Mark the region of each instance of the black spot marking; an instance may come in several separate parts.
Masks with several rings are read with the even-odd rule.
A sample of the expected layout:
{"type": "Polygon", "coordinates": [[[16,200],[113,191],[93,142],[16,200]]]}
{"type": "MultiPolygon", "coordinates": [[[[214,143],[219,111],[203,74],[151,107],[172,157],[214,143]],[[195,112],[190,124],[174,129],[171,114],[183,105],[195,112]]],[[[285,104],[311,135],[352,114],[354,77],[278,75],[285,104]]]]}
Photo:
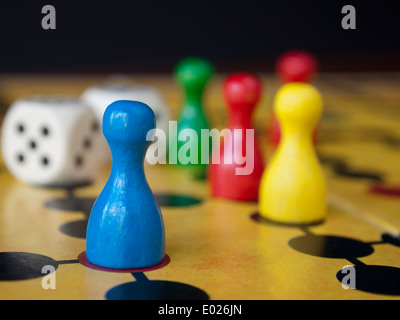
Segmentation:
{"type": "Polygon", "coordinates": [[[37,143],[33,140],[32,139],[29,143],[29,147],[33,150],[35,150],[37,147],[37,143]]]}
{"type": "Polygon", "coordinates": [[[43,128],[42,126],[41,132],[43,136],[48,136],[50,135],[50,131],[48,127],[44,126],[43,128]]]}
{"type": "Polygon", "coordinates": [[[83,163],[83,158],[81,156],[77,156],[75,159],[75,166],[78,167],[82,167],[83,163]]]}
{"type": "Polygon", "coordinates": [[[289,241],[289,246],[295,250],[309,255],[327,258],[331,258],[346,259],[354,257],[363,257],[372,254],[374,250],[371,245],[354,239],[342,237],[325,235],[319,236],[311,234],[305,234],[307,235],[294,238],[289,241]]]}
{"type": "Polygon", "coordinates": [[[42,157],[41,160],[42,165],[44,166],[48,166],[50,161],[49,161],[48,157],[42,157]]]}
{"type": "Polygon", "coordinates": [[[25,158],[23,154],[19,153],[17,156],[17,160],[20,164],[21,163],[25,162],[25,158]]]}
{"type": "Polygon", "coordinates": [[[92,144],[90,139],[89,138],[85,138],[83,142],[83,146],[85,150],[90,149],[92,144]]]}
{"type": "Polygon", "coordinates": [[[23,124],[18,124],[17,127],[17,132],[21,134],[25,132],[25,128],[23,124]]]}

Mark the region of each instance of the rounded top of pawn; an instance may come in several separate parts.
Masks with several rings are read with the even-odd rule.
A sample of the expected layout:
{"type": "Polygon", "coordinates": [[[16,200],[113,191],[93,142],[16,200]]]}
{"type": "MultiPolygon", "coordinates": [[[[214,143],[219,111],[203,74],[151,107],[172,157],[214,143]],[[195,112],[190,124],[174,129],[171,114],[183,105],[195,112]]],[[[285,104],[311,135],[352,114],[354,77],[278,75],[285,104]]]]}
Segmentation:
{"type": "Polygon", "coordinates": [[[281,125],[286,126],[310,128],[313,130],[321,115],[323,108],[323,104],[321,96],[315,87],[309,84],[298,82],[288,83],[284,85],[278,90],[274,103],[274,109],[275,113],[278,118],[281,125]]]}
{"type": "Polygon", "coordinates": [[[276,65],[276,70],[280,78],[283,83],[294,82],[310,82],[314,76],[317,71],[318,67],[317,59],[310,53],[306,51],[298,50],[292,50],[286,52],[282,55],[279,58],[276,65]]]}
{"type": "Polygon", "coordinates": [[[247,107],[251,109],[256,105],[261,96],[261,92],[262,88],[261,80],[255,75],[250,73],[235,73],[228,76],[225,81],[223,86],[224,90],[224,95],[227,102],[231,108],[240,107],[247,107]]]}
{"type": "Polygon", "coordinates": [[[195,57],[188,57],[183,59],[176,65],[175,70],[175,76],[178,82],[184,87],[189,89],[192,88],[202,89],[211,77],[214,71],[212,64],[207,60],[203,58],[195,57]]]}
{"type": "Polygon", "coordinates": [[[103,116],[103,133],[109,144],[114,143],[133,143],[146,145],[148,143],[146,139],[147,135],[150,130],[155,128],[155,116],[153,111],[147,104],[137,101],[123,100],[119,100],[110,104],[107,108],[103,116]]]}

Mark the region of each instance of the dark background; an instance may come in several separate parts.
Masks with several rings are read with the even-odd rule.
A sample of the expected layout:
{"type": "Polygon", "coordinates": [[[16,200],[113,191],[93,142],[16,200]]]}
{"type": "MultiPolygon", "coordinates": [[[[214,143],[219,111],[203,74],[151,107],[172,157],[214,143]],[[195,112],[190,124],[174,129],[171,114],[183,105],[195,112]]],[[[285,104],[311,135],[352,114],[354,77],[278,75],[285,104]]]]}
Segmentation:
{"type": "Polygon", "coordinates": [[[319,59],[322,71],[346,71],[400,70],[400,6],[394,1],[345,1],[301,0],[295,1],[275,0],[264,1],[128,1],[116,0],[107,2],[97,1],[16,1],[0,4],[0,35],[1,39],[0,72],[41,72],[171,72],[177,61],[187,55],[203,56],[210,59],[220,71],[244,69],[251,71],[271,71],[279,54],[288,49],[304,49],[313,52],[319,59]],[[356,7],[357,30],[343,30],[341,26],[342,15],[341,10],[346,3],[356,7]],[[56,10],[56,30],[44,30],[41,26],[42,15],[41,10],[45,4],[52,4],[56,10]]]}

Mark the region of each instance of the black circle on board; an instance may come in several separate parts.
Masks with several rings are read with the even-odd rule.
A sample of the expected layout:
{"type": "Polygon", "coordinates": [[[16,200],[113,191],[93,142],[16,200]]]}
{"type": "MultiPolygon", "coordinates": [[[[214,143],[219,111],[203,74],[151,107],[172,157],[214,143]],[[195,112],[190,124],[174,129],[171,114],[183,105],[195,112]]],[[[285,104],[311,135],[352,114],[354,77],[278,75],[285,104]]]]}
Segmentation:
{"type": "Polygon", "coordinates": [[[174,194],[161,193],[157,193],[156,192],[155,197],[158,203],[161,207],[182,207],[196,205],[202,202],[202,200],[200,199],[184,195],[174,194]]]}
{"type": "Polygon", "coordinates": [[[81,239],[86,239],[86,235],[88,220],[79,220],[70,222],[64,224],[59,227],[60,232],[68,236],[81,239]]]}
{"type": "Polygon", "coordinates": [[[395,246],[400,247],[400,238],[387,233],[385,233],[381,235],[382,242],[389,243],[395,246]]]}
{"type": "Polygon", "coordinates": [[[250,215],[250,219],[258,223],[269,225],[279,226],[288,227],[304,227],[320,225],[321,224],[325,222],[323,220],[310,223],[288,223],[276,221],[266,218],[260,215],[260,213],[256,212],[250,215]]]}
{"type": "Polygon", "coordinates": [[[31,253],[21,252],[0,252],[0,281],[7,281],[24,280],[42,277],[48,273],[43,271],[43,267],[48,266],[53,266],[56,270],[58,267],[58,262],[51,258],[43,255],[31,253]]]}
{"type": "Polygon", "coordinates": [[[93,121],[91,125],[91,128],[93,132],[95,132],[99,131],[99,123],[97,121],[93,121]]]}
{"type": "Polygon", "coordinates": [[[139,281],[131,282],[119,285],[109,290],[105,296],[107,300],[209,300],[208,294],[199,288],[186,284],[177,282],[157,280],[155,281],[148,280],[144,281],[139,281]]]}
{"type": "Polygon", "coordinates": [[[395,267],[375,265],[362,265],[358,266],[346,266],[336,274],[336,278],[343,284],[351,288],[351,278],[353,272],[355,285],[353,289],[376,294],[391,295],[400,295],[400,269],[395,267]]]}
{"type": "Polygon", "coordinates": [[[55,183],[55,184],[48,185],[44,185],[42,186],[43,188],[52,189],[62,189],[68,191],[70,191],[74,189],[88,186],[94,183],[93,182],[92,180],[85,180],[83,181],[78,181],[70,182],[59,184],[55,183]]]}
{"type": "Polygon", "coordinates": [[[342,237],[325,235],[319,235],[308,234],[293,238],[288,243],[291,248],[295,250],[309,255],[327,258],[333,258],[342,259],[367,256],[373,253],[374,251],[373,247],[369,244],[354,239],[342,237]]]}
{"type": "Polygon", "coordinates": [[[380,182],[384,180],[383,179],[382,174],[378,172],[374,172],[370,171],[353,169],[350,167],[345,163],[341,163],[337,162],[339,163],[335,163],[331,166],[334,173],[341,176],[349,178],[358,179],[367,179],[380,182]]]}
{"type": "Polygon", "coordinates": [[[92,208],[96,200],[95,198],[87,198],[71,197],[67,197],[65,198],[56,198],[48,200],[44,203],[45,206],[52,209],[63,211],[80,211],[85,213],[90,214],[92,208]]]}

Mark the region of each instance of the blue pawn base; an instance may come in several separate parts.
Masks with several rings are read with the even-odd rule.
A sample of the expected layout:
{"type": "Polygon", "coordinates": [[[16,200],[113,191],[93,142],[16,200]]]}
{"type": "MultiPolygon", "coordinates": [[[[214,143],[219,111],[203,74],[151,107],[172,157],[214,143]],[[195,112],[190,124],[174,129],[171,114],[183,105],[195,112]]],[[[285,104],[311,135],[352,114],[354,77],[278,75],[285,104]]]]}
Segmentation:
{"type": "Polygon", "coordinates": [[[119,273],[130,273],[147,272],[155,270],[160,269],[166,266],[170,263],[170,257],[166,254],[163,259],[160,263],[153,266],[148,267],[144,268],[122,269],[108,268],[97,265],[90,262],[87,258],[86,251],[84,251],[78,256],[78,260],[82,265],[87,267],[91,269],[108,272],[119,273]]]}

